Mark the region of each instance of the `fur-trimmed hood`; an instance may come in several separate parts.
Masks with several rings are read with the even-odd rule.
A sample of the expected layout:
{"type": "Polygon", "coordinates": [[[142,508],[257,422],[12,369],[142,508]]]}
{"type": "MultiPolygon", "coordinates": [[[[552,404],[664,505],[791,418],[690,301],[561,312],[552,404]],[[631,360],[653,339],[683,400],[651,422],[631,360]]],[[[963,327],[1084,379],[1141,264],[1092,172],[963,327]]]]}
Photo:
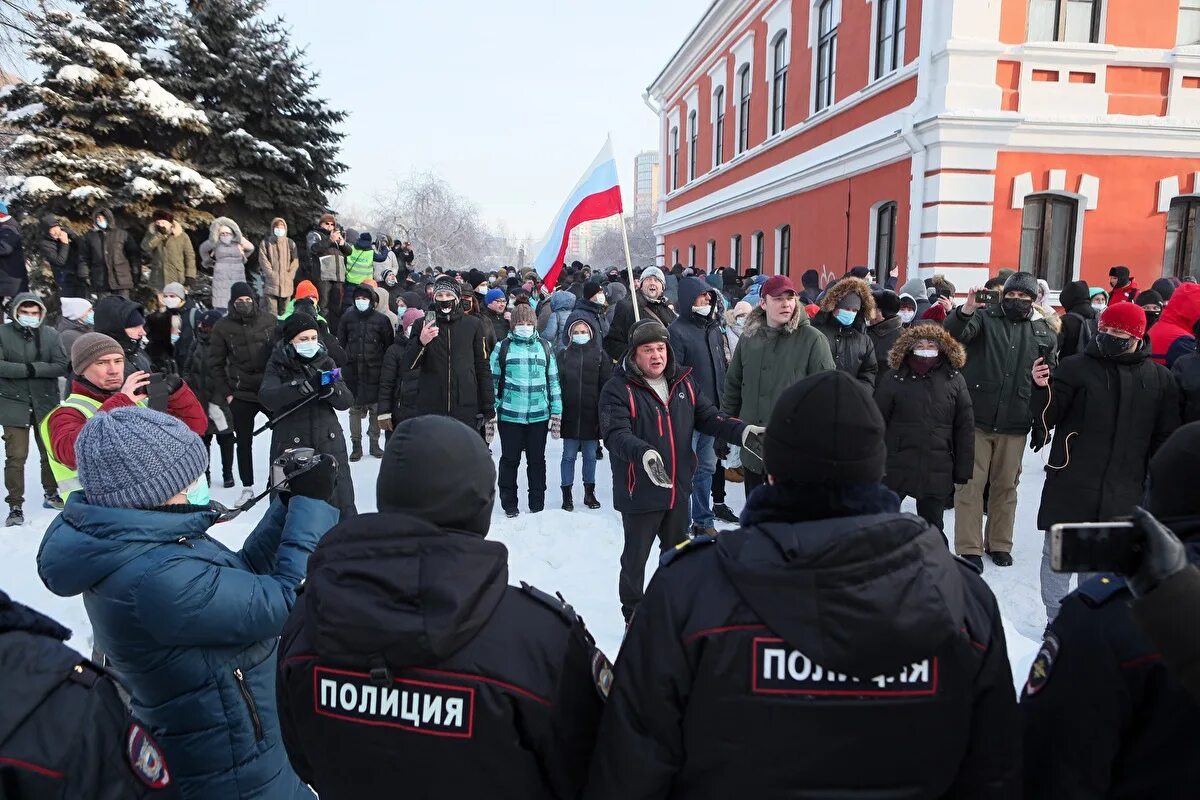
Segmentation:
{"type": "Polygon", "coordinates": [[[239,244],[243,239],[242,232],[238,224],[228,217],[215,217],[210,226],[210,232],[208,240],[214,244],[219,244],[219,229],[223,226],[228,226],[233,233],[233,244],[239,244]]]}
{"type": "MultiPolygon", "coordinates": [[[[765,332],[768,328],[765,307],[759,306],[752,310],[747,319],[742,337],[751,337],[765,332]]],[[[797,302],[796,307],[791,320],[782,329],[789,334],[793,333],[800,327],[810,325],[809,317],[803,304],[797,302]]]]}
{"type": "Polygon", "coordinates": [[[842,299],[852,293],[857,293],[862,301],[861,315],[863,319],[870,320],[874,318],[876,310],[876,304],[869,285],[863,280],[852,277],[844,277],[827,289],[826,293],[821,302],[820,307],[822,311],[832,313],[836,311],[842,299]]]}
{"type": "Polygon", "coordinates": [[[930,323],[915,324],[905,330],[896,341],[889,352],[888,363],[891,369],[896,370],[901,367],[907,354],[911,351],[917,341],[927,339],[935,342],[949,365],[956,370],[961,370],[966,362],[966,352],[962,345],[942,326],[930,323]]]}

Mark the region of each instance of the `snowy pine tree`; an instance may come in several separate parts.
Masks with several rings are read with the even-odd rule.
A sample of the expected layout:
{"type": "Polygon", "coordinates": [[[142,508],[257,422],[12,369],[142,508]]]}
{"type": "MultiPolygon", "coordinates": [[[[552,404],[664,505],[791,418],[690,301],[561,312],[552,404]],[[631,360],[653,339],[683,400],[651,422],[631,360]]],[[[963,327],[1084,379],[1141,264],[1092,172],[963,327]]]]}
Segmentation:
{"type": "MultiPolygon", "coordinates": [[[[0,94],[0,120],[18,134],[0,154],[13,176],[6,179],[5,194],[14,207],[35,215],[53,213],[85,229],[98,208],[110,207],[123,219],[147,222],[157,208],[170,209],[186,228],[205,223],[211,216],[200,209],[224,200],[223,185],[200,174],[183,157],[190,138],[209,131],[204,113],[175,97],[148,74],[136,55],[147,44],[134,38],[150,35],[150,28],[135,21],[115,33],[87,15],[44,7],[26,17],[34,35],[29,43],[28,58],[43,68],[41,77],[5,88],[0,94]],[[116,43],[122,40],[133,52],[116,43]]],[[[90,0],[83,5],[115,26],[127,24],[124,14],[142,11],[143,5],[125,0],[90,0]]]]}
{"type": "Polygon", "coordinates": [[[327,209],[328,194],[342,188],[336,177],[346,169],[336,158],[342,135],[334,129],[346,116],[311,94],[316,77],[305,64],[303,54],[291,45],[283,20],[263,21],[258,18],[265,4],[262,0],[188,0],[188,13],[178,28],[171,53],[179,66],[172,87],[208,112],[212,133],[200,139],[193,156],[204,171],[223,176],[233,187],[218,212],[236,219],[249,235],[264,234],[274,216],[286,218],[293,230],[305,230],[315,216],[327,209]]]}

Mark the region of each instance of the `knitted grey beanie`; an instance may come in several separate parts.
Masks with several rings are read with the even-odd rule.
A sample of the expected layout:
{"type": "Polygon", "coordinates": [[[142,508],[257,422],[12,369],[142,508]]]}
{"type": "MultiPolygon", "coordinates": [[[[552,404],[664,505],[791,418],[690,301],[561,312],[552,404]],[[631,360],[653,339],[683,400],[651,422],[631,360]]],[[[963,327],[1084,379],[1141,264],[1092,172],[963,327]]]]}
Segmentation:
{"type": "Polygon", "coordinates": [[[84,425],[76,441],[75,450],[79,476],[88,503],[103,507],[148,509],[159,507],[183,491],[205,472],[208,464],[208,452],[202,440],[182,422],[164,413],[140,407],[121,407],[110,412],[97,414],[84,425]]]}

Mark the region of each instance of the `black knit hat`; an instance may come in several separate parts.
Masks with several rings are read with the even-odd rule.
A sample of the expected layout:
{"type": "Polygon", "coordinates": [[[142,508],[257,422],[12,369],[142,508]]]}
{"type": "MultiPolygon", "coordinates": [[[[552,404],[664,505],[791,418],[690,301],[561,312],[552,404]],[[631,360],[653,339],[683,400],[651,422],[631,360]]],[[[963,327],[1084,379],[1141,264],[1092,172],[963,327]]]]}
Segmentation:
{"type": "Polygon", "coordinates": [[[253,289],[249,283],[242,281],[232,283],[229,300],[231,304],[240,298],[247,297],[254,299],[256,296],[253,289]]]}
{"type": "Polygon", "coordinates": [[[603,285],[600,280],[593,278],[584,283],[583,294],[583,298],[589,300],[590,300],[603,290],[603,285]]]}
{"type": "Polygon", "coordinates": [[[629,339],[629,349],[631,353],[642,345],[660,342],[670,345],[670,337],[667,328],[655,319],[642,319],[631,328],[629,339]]]}
{"type": "Polygon", "coordinates": [[[282,322],[280,329],[280,340],[286,343],[302,332],[309,330],[320,332],[318,321],[313,317],[305,313],[295,312],[282,322]]]}
{"type": "Polygon", "coordinates": [[[766,472],[778,482],[786,485],[830,483],[879,482],[884,477],[887,452],[885,441],[885,424],[873,397],[859,382],[840,369],[818,373],[794,384],[778,399],[766,428],[763,453],[766,472]]]}
{"type": "Polygon", "coordinates": [[[443,291],[451,291],[456,297],[461,299],[461,287],[456,280],[451,277],[444,276],[438,278],[434,284],[434,294],[443,291]]]}
{"type": "Polygon", "coordinates": [[[1138,294],[1134,302],[1140,306],[1144,306],[1152,304],[1162,306],[1164,301],[1161,295],[1157,292],[1153,290],[1146,290],[1138,294]]]}
{"type": "Polygon", "coordinates": [[[900,297],[893,291],[884,289],[882,290],[876,290],[873,294],[877,307],[884,317],[889,319],[898,315],[900,308],[900,297]]]}
{"type": "Polygon", "coordinates": [[[1004,288],[1004,293],[1013,292],[1020,292],[1026,294],[1032,300],[1036,300],[1039,294],[1039,287],[1037,283],[1037,278],[1031,273],[1022,271],[1014,273],[1005,281],[1004,288]]]}
{"type": "Polygon", "coordinates": [[[1130,279],[1130,269],[1125,266],[1113,266],[1109,272],[1109,277],[1117,277],[1119,286],[1123,286],[1129,283],[1130,279]]]}
{"type": "Polygon", "coordinates": [[[467,286],[473,290],[482,283],[483,284],[488,283],[488,275],[477,269],[470,269],[467,274],[465,281],[467,286]]]}
{"type": "Polygon", "coordinates": [[[352,299],[356,299],[361,296],[372,301],[372,303],[377,302],[378,296],[373,288],[364,284],[357,284],[353,290],[352,295],[352,299]]]}

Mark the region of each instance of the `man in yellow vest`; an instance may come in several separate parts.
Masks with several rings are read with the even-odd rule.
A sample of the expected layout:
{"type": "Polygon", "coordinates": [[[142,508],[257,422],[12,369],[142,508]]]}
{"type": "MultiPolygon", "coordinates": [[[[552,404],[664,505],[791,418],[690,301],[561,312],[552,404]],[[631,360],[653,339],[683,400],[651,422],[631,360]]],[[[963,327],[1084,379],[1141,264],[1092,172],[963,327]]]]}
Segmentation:
{"type": "MultiPolygon", "coordinates": [[[[146,404],[145,388],[150,383],[150,374],[141,370],[125,377],[125,350],[111,337],[95,332],[80,336],[71,348],[71,394],[42,420],[39,433],[49,455],[50,466],[63,500],[80,488],[76,469],[75,442],[85,423],[99,412],[107,412],[120,407],[146,404]]],[[[195,396],[187,385],[180,380],[168,397],[167,413],[181,420],[194,432],[202,436],[207,428],[207,418],[195,396]]]]}

